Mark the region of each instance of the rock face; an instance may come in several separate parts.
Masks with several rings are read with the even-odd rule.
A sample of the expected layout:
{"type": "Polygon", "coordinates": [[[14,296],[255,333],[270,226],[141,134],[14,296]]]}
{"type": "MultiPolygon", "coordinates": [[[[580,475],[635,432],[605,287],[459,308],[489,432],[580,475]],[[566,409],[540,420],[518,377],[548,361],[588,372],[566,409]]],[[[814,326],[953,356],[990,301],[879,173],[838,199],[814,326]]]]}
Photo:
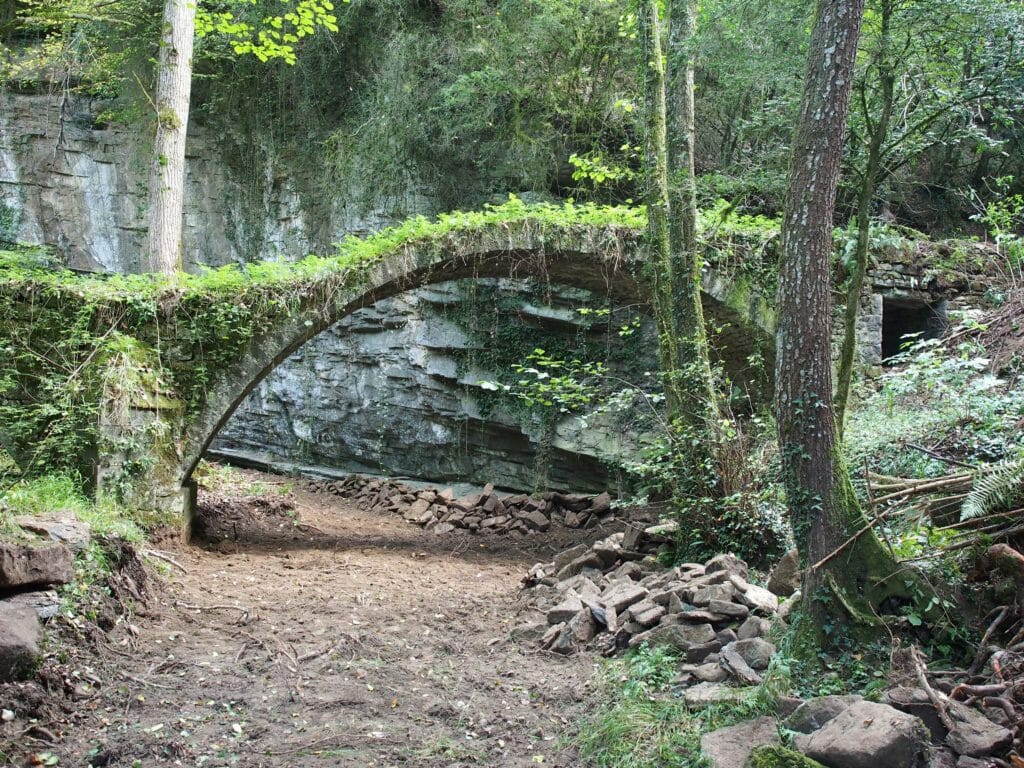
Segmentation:
{"type": "MultiPolygon", "coordinates": [[[[572,415],[559,420],[546,463],[538,464],[538,445],[544,438],[542,426],[511,410],[517,403],[487,390],[480,383],[497,380],[500,372],[484,369],[472,361],[491,359],[480,334],[468,332],[464,317],[481,312],[509,335],[537,327],[572,338],[594,336],[593,343],[606,347],[600,330],[588,331],[576,308],[587,303],[590,294],[577,289],[550,287],[549,306],[539,306],[538,289],[524,280],[486,281],[501,305],[518,307],[500,314],[490,304],[481,310],[477,293],[485,281],[440,284],[379,302],[348,317],[307,343],[255,389],[214,442],[213,452],[305,466],[426,479],[438,483],[484,483],[494,479],[507,489],[532,490],[540,477],[550,487],[594,492],[613,486],[604,462],[614,462],[633,446],[633,439],[612,415],[590,419],[586,425],[572,415]]],[[[640,368],[653,369],[656,362],[631,355],[640,368]]],[[[656,345],[636,344],[637,349],[654,349],[656,345]]]]}
{"type": "Polygon", "coordinates": [[[41,626],[35,611],[30,608],[9,606],[0,600],[0,683],[24,678],[31,670],[39,651],[39,644],[42,635],[41,626]]]}
{"type": "MultiPolygon", "coordinates": [[[[61,113],[53,96],[0,93],[0,240],[53,246],[70,267],[113,272],[135,272],[146,233],[146,199],[149,162],[147,142],[137,128],[98,125],[91,100],[69,100],[63,125],[57,123],[61,113]]],[[[379,229],[392,221],[381,215],[363,215],[338,200],[325,210],[315,210],[303,203],[302,190],[293,178],[271,162],[246,183],[234,178],[215,139],[194,121],[189,126],[183,241],[185,268],[194,270],[199,263],[213,265],[270,258],[299,258],[311,251],[325,253],[344,231],[379,229]],[[256,195],[247,193],[254,180],[260,189],[256,195]]],[[[410,194],[408,214],[429,212],[429,201],[410,194]]]]}
{"type": "Polygon", "coordinates": [[[35,546],[21,546],[9,543],[0,543],[0,589],[21,589],[27,587],[41,585],[55,585],[69,583],[73,577],[73,558],[70,548],[58,543],[35,546]]]}

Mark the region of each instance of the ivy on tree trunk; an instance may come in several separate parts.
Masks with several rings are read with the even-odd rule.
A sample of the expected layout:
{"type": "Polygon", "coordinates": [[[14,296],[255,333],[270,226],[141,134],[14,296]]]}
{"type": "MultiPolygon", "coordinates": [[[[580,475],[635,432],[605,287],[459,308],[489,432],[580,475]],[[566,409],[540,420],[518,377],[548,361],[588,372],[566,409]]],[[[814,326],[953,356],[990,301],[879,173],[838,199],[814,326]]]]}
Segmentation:
{"type": "Polygon", "coordinates": [[[641,2],[639,18],[643,78],[646,98],[646,200],[649,218],[647,237],[649,267],[653,281],[654,307],[659,336],[659,356],[666,395],[667,416],[682,463],[674,492],[688,508],[717,495],[716,450],[718,414],[700,293],[702,260],[697,241],[697,215],[693,157],[695,133],[692,48],[696,21],[696,3],[692,0],[673,0],[669,3],[668,56],[663,52],[658,0],[641,2]]]}

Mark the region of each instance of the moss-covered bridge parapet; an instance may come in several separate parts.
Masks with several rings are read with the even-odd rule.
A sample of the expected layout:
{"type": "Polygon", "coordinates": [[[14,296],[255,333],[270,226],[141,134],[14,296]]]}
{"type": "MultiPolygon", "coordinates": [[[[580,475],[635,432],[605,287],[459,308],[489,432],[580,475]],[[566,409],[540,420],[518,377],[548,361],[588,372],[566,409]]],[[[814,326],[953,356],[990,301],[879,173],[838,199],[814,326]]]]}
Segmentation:
{"type": "MultiPolygon", "coordinates": [[[[432,221],[416,219],[366,239],[348,238],[331,257],[311,257],[296,263],[264,263],[166,279],[155,276],[81,276],[62,271],[24,253],[0,252],[0,351],[0,435],[7,450],[27,470],[74,468],[106,488],[153,507],[182,507],[190,475],[216,433],[255,385],[304,343],[346,315],[395,294],[432,283],[473,277],[523,277],[586,288],[613,301],[645,304],[648,292],[641,242],[643,210],[584,206],[526,206],[514,199],[508,204],[474,213],[449,214],[432,221]]],[[[772,291],[752,272],[731,281],[711,268],[707,274],[709,316],[738,326],[748,346],[756,336],[767,351],[771,318],[766,297],[772,291]]],[[[716,233],[715,248],[728,259],[732,240],[764,244],[772,233],[716,233]]]]}

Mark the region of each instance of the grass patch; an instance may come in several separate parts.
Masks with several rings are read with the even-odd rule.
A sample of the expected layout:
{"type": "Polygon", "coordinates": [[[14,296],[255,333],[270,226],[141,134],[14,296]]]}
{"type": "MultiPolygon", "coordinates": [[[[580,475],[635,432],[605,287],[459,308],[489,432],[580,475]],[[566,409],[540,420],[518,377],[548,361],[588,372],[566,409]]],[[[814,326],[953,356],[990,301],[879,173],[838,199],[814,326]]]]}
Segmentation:
{"type": "Polygon", "coordinates": [[[665,648],[649,649],[644,647],[624,658],[607,662],[600,699],[607,702],[582,722],[577,744],[583,757],[596,768],[706,768],[709,764],[700,754],[700,738],[704,733],[772,712],[774,703],[769,692],[775,688],[767,683],[742,702],[691,711],[671,688],[680,659],[665,648]]]}
{"type": "Polygon", "coordinates": [[[90,525],[94,536],[116,536],[131,542],[142,542],[145,538],[143,523],[135,519],[128,510],[108,497],[93,501],[85,495],[79,478],[66,474],[49,474],[37,477],[18,480],[0,491],[0,533],[17,537],[21,529],[12,521],[15,516],[37,516],[58,511],[66,511],[90,525]]]}

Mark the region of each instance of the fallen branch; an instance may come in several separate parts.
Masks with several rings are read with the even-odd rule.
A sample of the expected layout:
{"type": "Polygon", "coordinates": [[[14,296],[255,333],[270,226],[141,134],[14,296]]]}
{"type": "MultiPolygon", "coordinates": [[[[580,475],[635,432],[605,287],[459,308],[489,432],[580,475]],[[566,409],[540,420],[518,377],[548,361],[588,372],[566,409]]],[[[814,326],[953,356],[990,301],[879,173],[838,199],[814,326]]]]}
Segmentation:
{"type": "Polygon", "coordinates": [[[990,624],[984,634],[979,644],[978,650],[968,671],[969,676],[976,675],[991,654],[987,652],[988,648],[988,643],[992,636],[998,629],[1009,614],[1009,606],[1003,606],[996,617],[990,624]]]}
{"type": "Polygon", "coordinates": [[[143,555],[150,557],[166,562],[182,571],[182,573],[188,575],[188,570],[183,566],[171,557],[156,550],[148,549],[143,551],[143,555]]]}
{"type": "Polygon", "coordinates": [[[950,731],[955,730],[955,724],[949,712],[948,700],[945,695],[935,691],[927,680],[927,667],[919,651],[915,645],[910,647],[910,656],[913,662],[919,686],[924,690],[935,709],[938,716],[943,725],[950,731]]]}
{"type": "Polygon", "coordinates": [[[184,601],[176,600],[175,605],[189,610],[204,611],[227,610],[239,611],[242,615],[239,623],[246,624],[250,622],[250,617],[254,615],[258,619],[258,615],[253,609],[237,606],[222,604],[206,606],[195,605],[184,601]]]}

